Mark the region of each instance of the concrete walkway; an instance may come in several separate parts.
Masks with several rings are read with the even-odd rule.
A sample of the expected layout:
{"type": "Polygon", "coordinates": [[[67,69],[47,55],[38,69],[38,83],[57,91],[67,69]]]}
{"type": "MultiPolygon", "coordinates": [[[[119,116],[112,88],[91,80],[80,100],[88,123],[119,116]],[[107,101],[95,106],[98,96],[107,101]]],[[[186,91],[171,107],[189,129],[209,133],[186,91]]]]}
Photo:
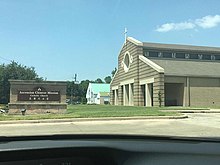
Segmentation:
{"type": "Polygon", "coordinates": [[[188,113],[220,113],[220,109],[202,109],[200,110],[163,110],[161,111],[173,112],[188,113]]]}

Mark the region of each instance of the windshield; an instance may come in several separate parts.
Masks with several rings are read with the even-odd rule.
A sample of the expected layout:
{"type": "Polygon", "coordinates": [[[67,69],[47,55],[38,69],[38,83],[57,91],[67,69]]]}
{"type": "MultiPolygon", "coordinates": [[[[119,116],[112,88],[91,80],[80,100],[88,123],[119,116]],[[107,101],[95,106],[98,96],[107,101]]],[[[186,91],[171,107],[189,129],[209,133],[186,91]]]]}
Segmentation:
{"type": "Polygon", "coordinates": [[[220,15],[219,10],[220,2],[216,0],[210,1],[177,1],[172,0],[164,1],[143,0],[137,1],[114,0],[110,1],[100,0],[34,0],[30,1],[24,0],[0,0],[0,7],[0,125],[1,129],[0,136],[48,135],[61,134],[103,134],[158,135],[192,137],[220,137],[219,119],[220,115],[220,43],[220,15]]]}

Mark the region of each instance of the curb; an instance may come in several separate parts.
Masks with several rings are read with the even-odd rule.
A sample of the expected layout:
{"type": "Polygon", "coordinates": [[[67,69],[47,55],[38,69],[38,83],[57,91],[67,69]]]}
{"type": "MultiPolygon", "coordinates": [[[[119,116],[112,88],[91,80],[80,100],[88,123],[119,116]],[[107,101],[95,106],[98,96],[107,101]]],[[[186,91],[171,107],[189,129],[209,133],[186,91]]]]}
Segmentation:
{"type": "Polygon", "coordinates": [[[220,113],[220,110],[162,110],[160,111],[173,112],[188,113],[220,113]]]}
{"type": "Polygon", "coordinates": [[[12,121],[14,120],[8,121],[0,121],[0,124],[27,124],[44,123],[55,123],[72,122],[76,122],[93,121],[112,121],[129,120],[136,120],[153,119],[183,119],[188,118],[188,116],[184,114],[183,114],[179,116],[156,116],[132,117],[114,117],[96,118],[80,118],[62,119],[51,119],[33,120],[18,120],[12,121]]]}

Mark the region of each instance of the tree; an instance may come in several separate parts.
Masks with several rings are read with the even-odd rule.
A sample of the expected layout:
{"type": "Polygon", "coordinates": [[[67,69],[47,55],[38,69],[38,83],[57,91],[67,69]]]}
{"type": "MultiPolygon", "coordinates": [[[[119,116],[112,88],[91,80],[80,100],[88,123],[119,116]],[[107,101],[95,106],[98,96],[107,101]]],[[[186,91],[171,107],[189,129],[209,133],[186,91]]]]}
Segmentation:
{"type": "Polygon", "coordinates": [[[66,93],[68,100],[69,98],[71,103],[80,101],[81,91],[79,85],[80,84],[77,84],[72,81],[68,81],[67,84],[67,86],[66,93]]]}
{"type": "Polygon", "coordinates": [[[83,80],[79,83],[81,84],[76,84],[72,81],[73,82],[69,81],[67,83],[67,88],[66,92],[67,94],[67,98],[73,99],[73,102],[77,102],[77,101],[82,103],[86,103],[86,94],[89,83],[93,81],[87,80],[83,80]],[[71,98],[71,91],[72,93],[73,98],[71,98]]]}
{"type": "Polygon", "coordinates": [[[117,68],[116,68],[111,72],[112,76],[113,78],[117,70],[117,68]]]}
{"type": "Polygon", "coordinates": [[[158,93],[158,94],[159,107],[161,107],[162,103],[162,95],[160,90],[158,93]]]}
{"type": "Polygon", "coordinates": [[[29,67],[16,63],[18,62],[12,61],[10,64],[6,65],[4,64],[0,65],[0,103],[5,104],[6,104],[9,102],[10,90],[10,85],[8,80],[11,79],[29,80],[34,80],[43,81],[43,78],[39,77],[36,72],[34,67],[29,67]]]}
{"type": "Polygon", "coordinates": [[[111,76],[106,76],[108,77],[104,77],[106,78],[104,79],[106,83],[110,83],[112,79],[111,80],[111,76]]]}
{"type": "Polygon", "coordinates": [[[87,89],[89,85],[90,82],[93,82],[88,80],[84,80],[80,82],[80,86],[81,96],[81,103],[86,104],[86,100],[87,102],[86,97],[87,89]]]}
{"type": "Polygon", "coordinates": [[[105,83],[101,80],[103,79],[97,78],[95,81],[95,83],[105,83]]]}

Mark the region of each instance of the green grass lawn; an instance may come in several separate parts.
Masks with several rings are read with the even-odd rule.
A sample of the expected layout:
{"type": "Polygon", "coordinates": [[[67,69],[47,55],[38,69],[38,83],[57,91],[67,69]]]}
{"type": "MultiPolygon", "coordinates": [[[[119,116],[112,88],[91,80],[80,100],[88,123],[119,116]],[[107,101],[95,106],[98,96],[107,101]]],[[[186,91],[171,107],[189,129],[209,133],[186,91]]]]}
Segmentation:
{"type": "Polygon", "coordinates": [[[175,116],[180,114],[175,112],[171,112],[159,111],[163,108],[149,107],[144,107],[126,106],[122,106],[102,105],[70,105],[69,104],[68,109],[66,114],[48,114],[28,115],[24,116],[18,115],[0,115],[0,120],[25,120],[46,119],[54,119],[75,118],[88,118],[107,117],[122,117],[143,116],[175,116]]]}

